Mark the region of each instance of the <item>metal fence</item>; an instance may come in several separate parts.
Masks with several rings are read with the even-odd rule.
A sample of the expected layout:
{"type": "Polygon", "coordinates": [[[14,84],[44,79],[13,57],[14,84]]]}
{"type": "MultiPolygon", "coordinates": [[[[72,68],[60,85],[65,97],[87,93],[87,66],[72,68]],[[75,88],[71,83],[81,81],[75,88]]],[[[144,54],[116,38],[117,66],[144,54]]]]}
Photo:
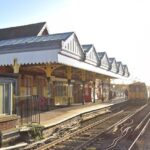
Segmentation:
{"type": "Polygon", "coordinates": [[[39,96],[35,95],[29,96],[31,95],[27,96],[29,95],[25,96],[15,96],[15,112],[19,117],[20,115],[20,123],[21,125],[25,124],[36,123],[40,123],[40,103],[39,96]]]}

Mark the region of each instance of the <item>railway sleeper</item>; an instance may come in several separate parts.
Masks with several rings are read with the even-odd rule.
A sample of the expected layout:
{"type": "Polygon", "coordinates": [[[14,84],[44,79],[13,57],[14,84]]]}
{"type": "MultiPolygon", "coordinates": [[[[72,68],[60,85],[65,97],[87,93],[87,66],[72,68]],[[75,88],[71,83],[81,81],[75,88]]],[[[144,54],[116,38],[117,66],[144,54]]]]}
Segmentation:
{"type": "MultiPolygon", "coordinates": [[[[87,135],[89,136],[87,137],[95,137],[93,136],[97,135],[98,132],[94,131],[93,133],[93,131],[89,131],[87,135]]],[[[99,132],[100,132],[100,131],[99,130],[99,132]]]]}
{"type": "Polygon", "coordinates": [[[69,150],[74,149],[75,146],[78,146],[76,145],[68,145],[60,144],[62,145],[55,146],[53,150],[55,149],[56,150],[56,149],[65,150],[69,150]]]}
{"type": "MultiPolygon", "coordinates": [[[[83,142],[86,142],[89,141],[91,139],[91,137],[94,137],[89,134],[92,134],[92,132],[87,134],[83,134],[83,136],[80,136],[78,135],[77,137],[75,136],[75,137],[73,137],[73,140],[76,139],[81,142],[83,141],[83,142]]],[[[112,126],[112,122],[107,123],[107,126],[111,127],[112,126]]],[[[104,128],[101,127],[102,130],[104,130],[104,128],[106,128],[106,124],[103,124],[103,126],[104,128]]],[[[123,116],[119,116],[119,118],[122,118],[123,116]]],[[[65,129],[65,131],[69,129],[65,129]]],[[[102,133],[99,131],[99,133],[102,133]]],[[[95,133],[94,133],[94,136],[95,136],[95,133]]],[[[61,146],[58,144],[59,146],[61,146]]],[[[118,120],[118,117],[117,117],[118,120]]],[[[61,130],[58,130],[61,131],[61,130]]],[[[97,129],[96,130],[97,131],[97,129]]],[[[56,146],[56,147],[58,147],[56,146]]],[[[91,128],[92,129],[92,128],[91,128]]],[[[62,131],[63,132],[63,131],[62,131]]],[[[95,132],[95,131],[94,131],[95,132]]],[[[63,147],[62,147],[63,148],[63,147]]],[[[66,149],[65,149],[66,150],[66,149]]]]}
{"type": "Polygon", "coordinates": [[[62,143],[62,144],[67,145],[75,144],[79,143],[83,143],[81,141],[73,140],[68,140],[63,142],[62,143]]]}
{"type": "Polygon", "coordinates": [[[75,140],[75,139],[80,141],[84,142],[90,139],[88,138],[90,137],[83,137],[80,136],[72,138],[75,140]]]}
{"type": "Polygon", "coordinates": [[[66,147],[73,147],[71,148],[78,146],[78,144],[82,144],[79,142],[77,143],[71,143],[73,144],[69,143],[71,144],[67,143],[63,143],[62,145],[64,145],[66,147]]]}
{"type": "Polygon", "coordinates": [[[60,144],[56,146],[55,146],[49,149],[54,150],[61,150],[67,147],[64,145],[60,145],[60,144]]]}

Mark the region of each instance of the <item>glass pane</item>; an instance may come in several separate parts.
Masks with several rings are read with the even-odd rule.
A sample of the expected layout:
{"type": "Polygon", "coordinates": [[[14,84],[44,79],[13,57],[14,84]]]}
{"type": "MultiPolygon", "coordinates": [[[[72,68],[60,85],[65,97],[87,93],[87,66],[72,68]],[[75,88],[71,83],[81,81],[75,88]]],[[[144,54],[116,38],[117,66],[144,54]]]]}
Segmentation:
{"type": "Polygon", "coordinates": [[[9,84],[5,84],[4,95],[4,103],[3,107],[4,105],[3,111],[5,114],[9,114],[10,112],[10,85],[9,84]]]}

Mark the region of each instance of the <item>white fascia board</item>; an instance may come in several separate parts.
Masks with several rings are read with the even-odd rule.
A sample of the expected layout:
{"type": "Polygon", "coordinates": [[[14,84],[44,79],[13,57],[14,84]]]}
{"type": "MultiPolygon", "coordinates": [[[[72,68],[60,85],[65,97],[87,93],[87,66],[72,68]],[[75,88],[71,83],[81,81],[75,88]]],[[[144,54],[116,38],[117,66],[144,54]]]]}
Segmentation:
{"type": "Polygon", "coordinates": [[[61,53],[68,56],[76,59],[81,60],[81,56],[70,52],[67,50],[62,50],[61,53]]]}
{"type": "Polygon", "coordinates": [[[106,70],[110,69],[109,68],[108,66],[101,65],[100,68],[102,68],[106,70]]]}
{"type": "Polygon", "coordinates": [[[95,66],[97,66],[97,62],[93,61],[89,59],[85,59],[85,63],[86,62],[95,66]]]}
{"type": "Polygon", "coordinates": [[[106,75],[114,78],[125,79],[126,79],[126,77],[116,74],[113,73],[109,71],[107,71],[98,67],[96,67],[94,66],[81,61],[79,61],[75,59],[73,59],[59,53],[58,56],[58,63],[59,63],[71,66],[77,68],[82,69],[93,72],[100,74],[106,75]]]}
{"type": "Polygon", "coordinates": [[[43,63],[58,62],[58,56],[57,58],[59,50],[60,49],[50,50],[46,49],[48,50],[34,51],[22,52],[10,53],[4,54],[0,54],[0,66],[8,65],[12,65],[14,61],[14,59],[17,59],[17,62],[20,64],[36,64],[43,63]]]}
{"type": "Polygon", "coordinates": [[[109,70],[114,73],[117,73],[117,70],[113,69],[109,70]]]}

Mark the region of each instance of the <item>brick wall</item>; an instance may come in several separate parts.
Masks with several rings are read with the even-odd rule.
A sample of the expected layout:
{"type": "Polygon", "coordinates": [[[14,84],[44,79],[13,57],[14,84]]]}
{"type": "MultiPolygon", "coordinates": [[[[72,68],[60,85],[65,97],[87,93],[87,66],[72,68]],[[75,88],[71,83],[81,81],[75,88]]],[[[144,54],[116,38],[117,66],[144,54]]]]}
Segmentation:
{"type": "Polygon", "coordinates": [[[18,116],[14,115],[10,116],[8,115],[4,116],[6,115],[2,116],[0,116],[0,131],[7,130],[13,128],[17,127],[15,126],[18,125],[18,116]]]}

